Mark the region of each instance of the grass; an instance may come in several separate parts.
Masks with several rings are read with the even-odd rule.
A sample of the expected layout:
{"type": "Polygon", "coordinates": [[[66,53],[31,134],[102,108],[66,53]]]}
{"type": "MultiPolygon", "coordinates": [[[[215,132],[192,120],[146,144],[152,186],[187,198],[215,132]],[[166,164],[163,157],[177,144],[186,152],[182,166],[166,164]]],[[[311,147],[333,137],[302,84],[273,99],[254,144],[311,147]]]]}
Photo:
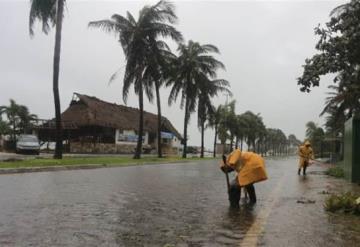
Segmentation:
{"type": "Polygon", "coordinates": [[[333,212],[338,212],[352,214],[360,215],[360,196],[350,192],[346,192],[346,193],[330,195],[325,201],[324,207],[326,211],[333,212]]]}
{"type": "MultiPolygon", "coordinates": [[[[0,169],[5,168],[23,168],[42,167],[65,166],[90,165],[122,166],[131,165],[138,165],[152,163],[163,163],[184,162],[188,162],[201,159],[197,157],[186,158],[174,157],[159,158],[155,157],[144,157],[140,159],[134,159],[131,157],[65,157],[60,160],[49,158],[41,158],[0,162],[0,169]]],[[[203,159],[208,160],[213,158],[205,158],[203,159]]]]}
{"type": "Polygon", "coordinates": [[[334,166],[336,167],[331,167],[327,169],[326,174],[327,175],[332,176],[338,178],[343,178],[344,176],[344,170],[343,168],[339,166],[334,166]]]}

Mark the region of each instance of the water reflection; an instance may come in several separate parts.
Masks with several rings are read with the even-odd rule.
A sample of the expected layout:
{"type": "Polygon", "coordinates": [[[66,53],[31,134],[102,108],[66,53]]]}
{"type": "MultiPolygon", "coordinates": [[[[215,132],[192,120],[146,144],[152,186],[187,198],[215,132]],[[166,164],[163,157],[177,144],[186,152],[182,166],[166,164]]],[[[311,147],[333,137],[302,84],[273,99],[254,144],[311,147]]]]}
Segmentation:
{"type": "Polygon", "coordinates": [[[269,181],[255,185],[258,201],[255,206],[249,206],[242,197],[239,209],[229,208],[225,178],[219,170],[216,160],[183,165],[179,164],[116,168],[92,170],[8,175],[0,176],[0,246],[160,246],[238,246],[256,221],[264,228],[259,241],[269,246],[301,246],[294,243],[309,244],[306,246],[318,246],[320,240],[329,239],[332,246],[349,246],[359,239],[360,234],[350,227],[341,227],[347,223],[357,224],[349,219],[335,218],[324,213],[321,206],[326,195],[320,194],[325,188],[343,190],[343,184],[334,180],[330,180],[320,173],[311,173],[304,177],[294,173],[292,164],[296,163],[294,159],[275,159],[267,162],[269,181]],[[284,185],[275,204],[272,203],[271,193],[282,176],[286,176],[284,185]],[[311,204],[300,204],[296,201],[301,197],[317,201],[311,204]],[[270,210],[269,217],[258,220],[259,214],[263,209],[270,210]],[[349,237],[338,238],[341,231],[349,237]]]}

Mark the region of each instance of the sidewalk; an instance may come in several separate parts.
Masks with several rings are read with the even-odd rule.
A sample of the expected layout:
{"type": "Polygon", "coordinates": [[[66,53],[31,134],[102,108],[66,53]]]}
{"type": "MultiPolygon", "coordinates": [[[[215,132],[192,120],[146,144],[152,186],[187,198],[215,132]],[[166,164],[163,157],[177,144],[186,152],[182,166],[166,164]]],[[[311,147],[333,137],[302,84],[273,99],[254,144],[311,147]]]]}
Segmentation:
{"type": "Polygon", "coordinates": [[[265,246],[323,246],[325,242],[325,246],[357,246],[360,240],[360,227],[355,227],[360,225],[360,217],[351,215],[334,214],[324,211],[324,202],[329,195],[335,193],[340,193],[349,191],[360,194],[360,185],[352,184],[342,179],[335,178],[325,175],[326,169],[332,165],[324,164],[314,164],[308,168],[307,176],[297,175],[297,170],[295,166],[284,169],[282,174],[278,175],[277,184],[274,188],[273,191],[279,187],[278,191],[271,194],[264,211],[266,211],[266,219],[260,219],[263,221],[261,231],[255,231],[258,235],[256,243],[265,246]]]}

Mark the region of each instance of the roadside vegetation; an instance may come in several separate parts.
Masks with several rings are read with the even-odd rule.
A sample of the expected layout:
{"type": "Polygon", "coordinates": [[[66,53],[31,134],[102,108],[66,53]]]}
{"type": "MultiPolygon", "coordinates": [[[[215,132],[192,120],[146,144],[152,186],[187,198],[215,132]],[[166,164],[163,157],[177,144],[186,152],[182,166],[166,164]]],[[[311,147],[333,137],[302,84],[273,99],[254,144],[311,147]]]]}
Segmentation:
{"type": "MultiPolygon", "coordinates": [[[[12,160],[0,162],[0,169],[9,168],[30,168],[43,167],[66,166],[76,166],[85,165],[89,166],[93,165],[112,166],[122,166],[137,165],[166,163],[187,162],[195,161],[201,159],[198,157],[193,157],[185,159],[178,157],[172,156],[160,158],[156,157],[144,157],[140,159],[134,160],[131,156],[123,157],[118,157],[114,156],[112,157],[63,157],[63,159],[41,158],[30,159],[22,160],[12,160]]],[[[208,159],[213,159],[211,158],[205,158],[208,159]]]]}
{"type": "Polygon", "coordinates": [[[331,11],[330,16],[330,20],[324,25],[318,25],[315,29],[315,33],[318,38],[318,41],[315,47],[317,51],[312,57],[305,59],[302,75],[297,79],[297,83],[301,91],[306,93],[310,92],[313,87],[318,87],[324,75],[332,75],[334,84],[328,86],[329,89],[328,96],[325,101],[325,107],[319,116],[325,116],[325,131],[320,128],[312,122],[309,122],[307,126],[310,131],[309,133],[312,138],[313,145],[317,150],[324,149],[322,146],[324,138],[339,141],[343,140],[344,134],[344,124],[349,118],[360,115],[360,89],[359,84],[360,80],[360,48],[359,44],[360,26],[360,2],[357,0],[351,0],[346,3],[340,5],[331,11]]]}
{"type": "Polygon", "coordinates": [[[38,119],[37,115],[31,114],[27,106],[23,105],[17,104],[15,100],[10,99],[9,105],[0,105],[0,135],[9,135],[9,140],[15,142],[16,138],[19,134],[27,134],[31,133],[31,129],[33,128],[33,122],[38,119]],[[3,116],[6,116],[6,118],[3,119],[3,116]]]}
{"type": "Polygon", "coordinates": [[[325,210],[330,212],[337,213],[344,213],[349,214],[360,215],[360,195],[355,194],[350,192],[346,192],[346,193],[330,195],[326,200],[324,206],[325,210]]]}
{"type": "Polygon", "coordinates": [[[331,167],[327,169],[326,174],[327,175],[332,176],[338,178],[343,178],[344,176],[344,169],[342,167],[336,166],[335,167],[331,167]]]}

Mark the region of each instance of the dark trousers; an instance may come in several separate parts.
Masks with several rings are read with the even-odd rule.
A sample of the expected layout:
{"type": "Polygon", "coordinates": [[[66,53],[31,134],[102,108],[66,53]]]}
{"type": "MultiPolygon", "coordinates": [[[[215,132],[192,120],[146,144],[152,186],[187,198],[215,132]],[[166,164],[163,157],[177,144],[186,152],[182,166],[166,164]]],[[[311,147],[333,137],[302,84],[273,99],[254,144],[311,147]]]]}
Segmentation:
{"type": "MultiPolygon", "coordinates": [[[[239,207],[239,203],[241,196],[241,188],[238,183],[236,178],[230,184],[229,199],[231,207],[239,207]]],[[[250,203],[254,204],[255,202],[256,204],[256,196],[255,189],[253,184],[249,184],[244,187],[248,194],[249,195],[250,203]]]]}
{"type": "MultiPolygon", "coordinates": [[[[303,168],[303,175],[306,175],[306,170],[309,164],[308,161],[304,161],[304,164],[302,168],[303,168]]],[[[300,175],[301,172],[301,168],[298,169],[298,174],[300,175]]]]}

